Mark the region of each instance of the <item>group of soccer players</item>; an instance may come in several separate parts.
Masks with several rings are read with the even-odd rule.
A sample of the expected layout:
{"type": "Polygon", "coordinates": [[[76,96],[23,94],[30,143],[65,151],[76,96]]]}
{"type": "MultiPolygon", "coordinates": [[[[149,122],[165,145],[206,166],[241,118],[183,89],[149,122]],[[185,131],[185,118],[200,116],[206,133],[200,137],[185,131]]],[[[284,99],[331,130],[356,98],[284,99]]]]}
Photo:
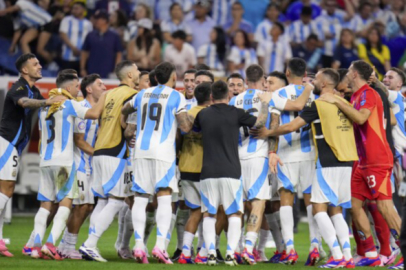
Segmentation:
{"type": "MultiPolygon", "coordinates": [[[[226,81],[215,81],[210,71],[203,68],[187,70],[184,75],[184,93],[174,90],[177,80],[175,67],[167,62],[160,63],[152,72],[139,71],[134,63],[122,60],[114,71],[121,83],[109,92],[98,74],[90,74],[80,80],[75,70],[61,70],[56,79],[57,88],[50,91],[46,101],[34,85],[41,77],[41,67],[34,54],[24,54],[15,62],[21,76],[7,93],[0,128],[0,255],[13,257],[7,248],[2,233],[5,206],[13,194],[21,154],[30,138],[32,115],[37,108],[40,134],[40,173],[38,199],[41,204],[34,220],[34,228],[22,253],[37,259],[86,259],[105,262],[96,245],[118,213],[119,230],[115,247],[119,257],[126,259],[132,258],[145,265],[148,261],[147,240],[156,224],[156,242],[151,253],[161,263],[201,264],[216,265],[220,260],[230,266],[268,261],[263,249],[271,231],[277,248],[269,263],[295,264],[299,258],[295,249],[293,207],[296,193],[303,192],[309,223],[309,255],[305,265],[312,266],[327,256],[321,245],[322,238],[329,247],[330,255],[322,268],[353,268],[357,266],[388,266],[394,263],[400,252],[401,221],[392,201],[394,186],[390,179],[403,179],[402,159],[406,145],[405,116],[405,100],[400,90],[406,79],[402,71],[393,67],[380,83],[371,66],[363,61],[355,61],[348,70],[321,69],[309,82],[306,72],[306,62],[298,58],[289,59],[285,73],[275,72],[265,75],[260,65],[251,65],[246,70],[246,79],[237,74],[231,74],[226,81]],[[343,209],[350,209],[357,248],[353,258],[349,237],[349,229],[343,215],[343,209]],[[76,251],[78,231],[90,215],[89,237],[76,251]],[[167,248],[175,225],[178,233],[177,249],[171,260],[167,248]],[[223,259],[219,248],[219,241],[222,230],[227,234],[227,250],[223,259]],[[199,236],[196,253],[192,242],[197,232],[199,236]],[[44,239],[46,228],[53,223],[48,238],[44,239]],[[133,250],[128,246],[133,235],[136,241],[133,250]],[[77,100],[79,92],[84,96],[82,101],[77,100]],[[370,227],[369,218],[373,220],[374,228],[370,227]]],[[[404,269],[402,257],[391,269],[404,269]]]]}

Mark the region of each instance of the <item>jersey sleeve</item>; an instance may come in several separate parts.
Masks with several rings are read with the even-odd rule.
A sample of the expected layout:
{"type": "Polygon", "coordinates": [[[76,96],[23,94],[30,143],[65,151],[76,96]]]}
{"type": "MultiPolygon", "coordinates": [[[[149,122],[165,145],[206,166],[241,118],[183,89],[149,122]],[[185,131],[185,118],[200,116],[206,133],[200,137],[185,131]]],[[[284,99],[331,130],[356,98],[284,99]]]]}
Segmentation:
{"type": "Polygon", "coordinates": [[[177,92],[179,94],[180,98],[180,100],[178,106],[176,110],[176,114],[180,114],[180,113],[188,111],[186,109],[186,100],[184,96],[184,95],[181,94],[177,92]]]}
{"type": "Polygon", "coordinates": [[[257,118],[244,110],[239,108],[236,108],[237,110],[239,125],[241,126],[245,126],[252,127],[255,125],[257,118]]]}
{"type": "Polygon", "coordinates": [[[75,118],[74,123],[74,133],[84,134],[86,129],[86,120],[79,118],[75,118]]]}
{"type": "Polygon", "coordinates": [[[364,109],[363,108],[367,109],[371,111],[374,109],[377,104],[376,95],[375,97],[374,90],[370,89],[366,89],[361,94],[359,98],[360,109],[364,109]]]}
{"type": "Polygon", "coordinates": [[[28,91],[25,86],[21,86],[16,89],[10,90],[8,94],[10,98],[11,98],[15,105],[17,105],[19,100],[20,99],[24,97],[28,97],[28,91]]]}
{"type": "Polygon", "coordinates": [[[283,111],[285,107],[288,100],[287,98],[283,97],[278,93],[274,93],[272,97],[270,105],[277,109],[277,110],[282,111],[283,111]]]}
{"type": "Polygon", "coordinates": [[[306,123],[310,123],[317,119],[319,119],[319,117],[316,104],[313,100],[310,107],[305,107],[301,114],[299,115],[306,123]]]}
{"type": "Polygon", "coordinates": [[[80,103],[73,100],[68,100],[63,104],[67,107],[64,108],[68,110],[68,114],[79,118],[84,119],[87,111],[88,111],[88,108],[82,106],[80,103]]]}
{"type": "Polygon", "coordinates": [[[233,64],[238,64],[240,63],[239,59],[240,57],[238,51],[239,50],[235,47],[232,47],[227,59],[229,61],[235,63],[233,64]]]}
{"type": "Polygon", "coordinates": [[[390,107],[394,107],[395,105],[395,100],[396,100],[398,96],[398,92],[396,91],[388,90],[388,100],[390,104],[390,107]]]}

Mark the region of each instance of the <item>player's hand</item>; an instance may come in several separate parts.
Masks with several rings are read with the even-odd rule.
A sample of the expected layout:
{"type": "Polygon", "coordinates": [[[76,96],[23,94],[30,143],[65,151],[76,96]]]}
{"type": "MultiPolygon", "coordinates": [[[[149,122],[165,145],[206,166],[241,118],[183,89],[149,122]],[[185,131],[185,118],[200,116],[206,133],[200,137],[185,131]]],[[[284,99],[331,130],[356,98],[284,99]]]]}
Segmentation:
{"type": "Polygon", "coordinates": [[[50,98],[46,100],[46,105],[48,106],[53,104],[57,102],[61,102],[66,100],[68,99],[64,96],[62,95],[58,95],[56,96],[50,97],[50,98]]]}
{"type": "Polygon", "coordinates": [[[264,92],[258,95],[258,96],[261,101],[262,102],[269,103],[271,101],[272,97],[272,92],[264,92]]]}
{"type": "Polygon", "coordinates": [[[314,89],[314,85],[310,83],[306,83],[305,85],[304,83],[305,91],[310,91],[311,93],[314,89]]]}
{"type": "Polygon", "coordinates": [[[272,173],[275,174],[277,173],[277,169],[278,163],[281,166],[283,166],[283,162],[280,160],[279,156],[275,153],[270,153],[269,156],[269,166],[272,173]]]}
{"type": "Polygon", "coordinates": [[[328,93],[321,95],[319,99],[318,100],[324,101],[329,103],[334,104],[337,102],[336,96],[332,93],[328,93]]]}
{"type": "Polygon", "coordinates": [[[368,86],[369,85],[373,83],[377,81],[375,80],[379,79],[376,77],[375,67],[373,65],[373,71],[367,82],[368,86]]]}
{"type": "Polygon", "coordinates": [[[73,55],[76,56],[80,56],[81,51],[77,48],[75,47],[73,48],[72,49],[73,55]]]}
{"type": "Polygon", "coordinates": [[[263,127],[259,129],[250,129],[249,133],[255,138],[262,139],[266,139],[270,136],[271,132],[271,131],[264,127],[263,127]]]}

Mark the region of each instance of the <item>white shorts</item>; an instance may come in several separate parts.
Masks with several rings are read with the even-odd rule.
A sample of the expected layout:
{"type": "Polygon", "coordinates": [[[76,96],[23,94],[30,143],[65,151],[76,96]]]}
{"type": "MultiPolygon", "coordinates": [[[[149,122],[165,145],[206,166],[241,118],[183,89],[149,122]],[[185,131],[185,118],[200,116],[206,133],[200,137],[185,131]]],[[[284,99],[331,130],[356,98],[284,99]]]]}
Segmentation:
{"type": "Polygon", "coordinates": [[[223,178],[209,178],[200,181],[200,191],[202,203],[201,204],[202,213],[207,212],[210,214],[216,214],[219,206],[223,205],[226,215],[230,215],[239,212],[243,213],[243,187],[241,179],[223,178]]]}
{"type": "Polygon", "coordinates": [[[78,187],[76,179],[76,170],[75,165],[63,167],[59,166],[51,166],[41,167],[40,170],[39,188],[37,198],[40,201],[55,201],[57,204],[65,198],[73,199],[78,198],[78,187]]]}
{"type": "Polygon", "coordinates": [[[78,189],[78,198],[74,199],[73,204],[75,205],[94,204],[94,195],[91,189],[92,183],[92,174],[88,173],[84,173],[80,171],[77,171],[76,174],[78,189]]]}
{"type": "Polygon", "coordinates": [[[278,187],[278,179],[276,174],[270,173],[268,176],[268,177],[270,184],[270,195],[271,201],[280,201],[280,197],[278,187]]]}
{"type": "Polygon", "coordinates": [[[19,165],[19,156],[17,150],[14,146],[13,144],[12,144],[2,137],[0,137],[0,180],[16,181],[19,165]]]}
{"type": "Polygon", "coordinates": [[[278,190],[282,188],[289,190],[295,194],[298,190],[299,183],[301,188],[304,194],[311,194],[312,183],[315,178],[315,166],[316,166],[314,161],[299,161],[301,162],[284,163],[283,166],[278,165],[278,170],[277,174],[278,178],[278,190]]]}
{"type": "Polygon", "coordinates": [[[351,181],[352,167],[327,167],[325,168],[317,168],[316,173],[317,177],[313,182],[311,194],[311,203],[328,203],[333,206],[340,206],[344,208],[351,208],[351,181]]]}
{"type": "Polygon", "coordinates": [[[240,160],[241,166],[242,178],[243,186],[244,200],[250,201],[255,199],[264,200],[269,200],[269,190],[268,171],[269,169],[268,158],[260,157],[255,158],[247,159],[240,160]]]}
{"type": "Polygon", "coordinates": [[[181,183],[183,191],[185,204],[190,208],[192,209],[196,209],[201,207],[200,185],[200,182],[196,181],[182,180],[181,183]]]}
{"type": "Polygon", "coordinates": [[[171,188],[173,193],[178,193],[178,181],[176,177],[176,162],[171,163],[159,160],[153,159],[141,159],[136,159],[134,169],[134,183],[132,189],[134,191],[141,194],[148,194],[153,195],[157,193],[160,188],[171,188]]]}
{"type": "Polygon", "coordinates": [[[130,195],[131,182],[132,182],[130,177],[126,177],[127,167],[127,160],[115,157],[101,155],[103,156],[93,156],[93,178],[92,191],[95,197],[106,198],[110,195],[121,198],[124,198],[130,195]]]}

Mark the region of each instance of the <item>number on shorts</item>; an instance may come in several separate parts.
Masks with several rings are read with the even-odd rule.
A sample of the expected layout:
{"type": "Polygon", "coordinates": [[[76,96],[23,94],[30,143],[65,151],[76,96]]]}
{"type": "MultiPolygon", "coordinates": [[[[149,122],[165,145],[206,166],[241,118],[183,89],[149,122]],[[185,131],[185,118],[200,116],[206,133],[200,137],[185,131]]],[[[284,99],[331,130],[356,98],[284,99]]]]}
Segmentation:
{"type": "Polygon", "coordinates": [[[78,182],[78,187],[82,189],[83,192],[84,190],[84,182],[79,180],[77,180],[78,182]]]}
{"type": "Polygon", "coordinates": [[[53,115],[47,120],[47,122],[48,126],[51,133],[52,134],[48,134],[49,136],[48,141],[47,139],[47,144],[52,143],[50,142],[54,141],[55,137],[55,119],[53,115]]]}
{"type": "Polygon", "coordinates": [[[371,176],[367,176],[367,180],[369,188],[374,188],[376,186],[376,182],[375,177],[374,175],[369,175],[371,176]]]}
{"type": "MultiPolygon", "coordinates": [[[[148,116],[151,121],[156,121],[154,130],[158,130],[159,127],[162,110],[162,105],[158,103],[152,103],[149,108],[149,111],[148,116]]],[[[144,130],[146,120],[148,104],[144,104],[142,111],[142,121],[141,130],[144,130]]]]}
{"type": "Polygon", "coordinates": [[[132,174],[133,172],[131,171],[124,174],[124,184],[127,185],[131,183],[132,181],[133,176],[132,174]]]}
{"type": "Polygon", "coordinates": [[[13,156],[13,160],[14,162],[13,166],[14,168],[18,166],[18,156],[13,156]]]}

